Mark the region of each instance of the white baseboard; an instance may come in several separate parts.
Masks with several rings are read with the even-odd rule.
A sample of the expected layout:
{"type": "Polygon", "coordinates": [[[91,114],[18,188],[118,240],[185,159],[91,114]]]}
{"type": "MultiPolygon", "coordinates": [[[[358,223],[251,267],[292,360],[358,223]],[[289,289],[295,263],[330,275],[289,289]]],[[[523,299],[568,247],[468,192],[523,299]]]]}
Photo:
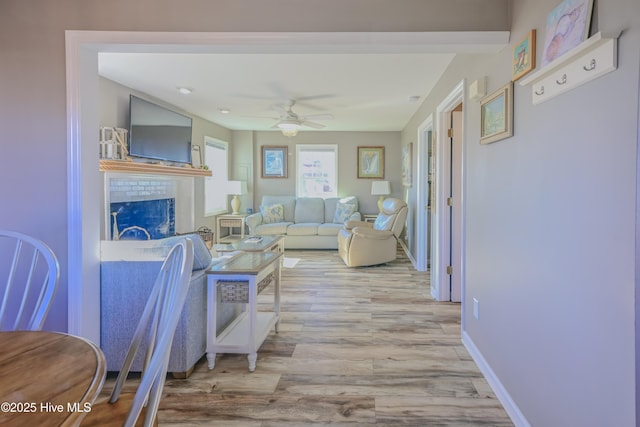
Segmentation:
{"type": "Polygon", "coordinates": [[[532,427],[526,419],[496,375],[473,342],[473,341],[465,331],[462,331],[462,342],[470,354],[499,400],[516,427],[532,427]]]}
{"type": "Polygon", "coordinates": [[[403,240],[399,239],[398,240],[398,241],[400,245],[411,262],[414,268],[416,268],[417,264],[416,261],[411,253],[408,248],[406,244],[403,240]]]}

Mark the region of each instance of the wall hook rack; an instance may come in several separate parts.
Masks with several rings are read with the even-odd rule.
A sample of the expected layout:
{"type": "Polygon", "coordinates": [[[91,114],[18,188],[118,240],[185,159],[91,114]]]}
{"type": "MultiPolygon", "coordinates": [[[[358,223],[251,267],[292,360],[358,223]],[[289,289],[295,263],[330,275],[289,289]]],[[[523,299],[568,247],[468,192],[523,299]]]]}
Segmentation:
{"type": "Polygon", "coordinates": [[[620,35],[605,35],[599,32],[559,58],[550,63],[538,71],[531,74],[520,81],[520,86],[531,85],[533,105],[543,102],[617,69],[617,40],[620,35]]]}

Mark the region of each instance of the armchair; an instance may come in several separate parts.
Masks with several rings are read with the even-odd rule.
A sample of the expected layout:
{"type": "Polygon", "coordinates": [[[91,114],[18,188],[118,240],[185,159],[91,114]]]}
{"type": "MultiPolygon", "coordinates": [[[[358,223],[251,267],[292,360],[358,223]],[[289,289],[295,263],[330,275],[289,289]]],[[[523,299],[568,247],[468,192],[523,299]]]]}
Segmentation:
{"type": "Polygon", "coordinates": [[[407,204],[398,198],[388,198],[383,201],[382,210],[374,223],[370,223],[362,221],[347,221],[338,234],[338,254],[348,267],[368,266],[385,263],[394,260],[397,254],[397,240],[404,227],[407,215],[407,204]]]}

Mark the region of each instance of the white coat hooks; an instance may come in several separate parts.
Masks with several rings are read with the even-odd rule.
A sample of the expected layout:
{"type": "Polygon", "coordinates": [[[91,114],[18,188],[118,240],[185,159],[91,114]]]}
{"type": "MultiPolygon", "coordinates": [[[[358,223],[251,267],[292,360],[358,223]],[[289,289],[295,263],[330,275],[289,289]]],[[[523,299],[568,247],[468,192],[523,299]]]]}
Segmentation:
{"type": "Polygon", "coordinates": [[[540,70],[529,75],[520,81],[520,85],[532,85],[532,103],[537,104],[543,102],[610,72],[617,68],[617,40],[619,35],[611,36],[606,36],[599,32],[588,39],[571,51],[550,63],[540,70]]]}

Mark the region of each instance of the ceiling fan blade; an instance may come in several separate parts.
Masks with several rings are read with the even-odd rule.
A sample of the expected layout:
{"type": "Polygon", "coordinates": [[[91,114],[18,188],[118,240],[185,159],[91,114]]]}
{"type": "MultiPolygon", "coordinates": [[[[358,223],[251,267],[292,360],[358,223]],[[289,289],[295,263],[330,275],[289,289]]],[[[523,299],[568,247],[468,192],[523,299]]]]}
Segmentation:
{"type": "Polygon", "coordinates": [[[301,118],[304,120],[329,120],[334,118],[335,117],[331,114],[313,114],[309,115],[306,115],[301,118]]]}
{"type": "Polygon", "coordinates": [[[304,126],[305,126],[317,129],[321,129],[325,127],[325,125],[318,123],[307,121],[302,121],[300,124],[304,126]]]}
{"type": "Polygon", "coordinates": [[[275,120],[279,120],[279,118],[277,117],[268,116],[252,115],[241,115],[242,118],[255,118],[266,119],[275,120]]]}
{"type": "Polygon", "coordinates": [[[272,105],[272,109],[277,112],[282,116],[287,116],[288,114],[288,112],[287,107],[284,106],[280,104],[275,104],[277,105],[272,105]]]}

